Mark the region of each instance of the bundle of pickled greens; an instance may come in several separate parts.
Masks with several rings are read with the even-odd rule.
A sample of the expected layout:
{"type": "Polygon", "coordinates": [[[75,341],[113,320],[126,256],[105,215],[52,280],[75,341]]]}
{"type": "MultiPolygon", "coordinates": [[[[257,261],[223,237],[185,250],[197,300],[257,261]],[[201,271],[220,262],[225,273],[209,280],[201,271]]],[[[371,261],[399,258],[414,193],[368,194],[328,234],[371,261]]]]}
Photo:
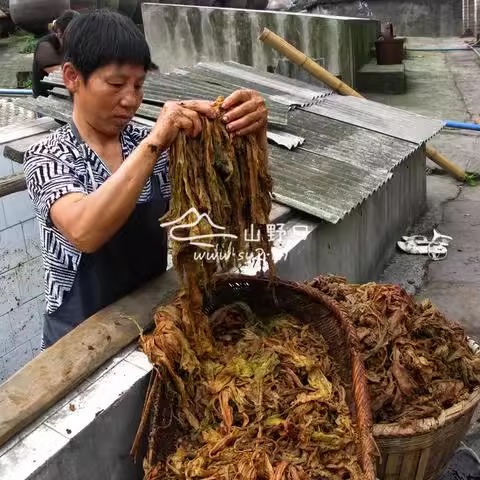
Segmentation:
{"type": "Polygon", "coordinates": [[[197,254],[212,248],[198,243],[198,237],[219,232],[217,227],[225,227],[224,233],[233,234],[234,238],[219,237],[215,248],[232,248],[236,251],[262,248],[272,277],[274,269],[266,227],[269,220],[272,182],[268,172],[268,153],[254,136],[238,138],[229,135],[221,121],[204,118],[201,138],[191,140],[180,134],[170,152],[170,173],[173,195],[170,210],[162,221],[173,222],[190,210],[183,222],[186,237],[196,237],[196,242],[172,241],[173,260],[183,287],[175,301],[158,309],[154,315],[155,327],[154,332],[141,336],[141,346],[154,368],[132,454],[137,457],[142,440],[146,439],[144,462],[145,480],[201,479],[218,480],[283,480],[364,479],[358,460],[358,441],[347,403],[345,390],[322,335],[287,314],[269,318],[259,318],[242,302],[223,307],[207,316],[203,307],[204,294],[210,290],[214,273],[227,271],[236,264],[236,257],[208,259],[197,254]],[[259,231],[258,242],[248,244],[243,230],[253,228],[259,231]],[[196,212],[209,215],[210,222],[197,218],[196,212]]]}
{"type": "Polygon", "coordinates": [[[143,338],[143,349],[159,373],[152,382],[145,407],[151,406],[151,413],[142,420],[148,430],[147,454],[144,461],[145,480],[204,479],[226,480],[235,478],[247,480],[268,479],[306,480],[311,479],[365,479],[357,459],[358,443],[346,399],[346,393],[323,337],[310,326],[302,324],[292,316],[284,315],[258,319],[244,303],[231,304],[214,312],[211,317],[213,349],[208,355],[198,356],[187,334],[191,329],[180,300],[175,303],[159,309],[155,316],[155,333],[143,338]],[[163,451],[173,428],[179,434],[173,450],[163,451]]]}
{"type": "Polygon", "coordinates": [[[337,301],[354,322],[367,374],[374,421],[378,423],[399,423],[406,425],[417,419],[436,418],[442,411],[469,397],[473,390],[480,385],[480,356],[473,352],[463,329],[450,321],[428,300],[418,303],[399,286],[395,285],[370,283],[359,285],[347,283],[345,278],[333,276],[320,276],[309,284],[337,301]]]}

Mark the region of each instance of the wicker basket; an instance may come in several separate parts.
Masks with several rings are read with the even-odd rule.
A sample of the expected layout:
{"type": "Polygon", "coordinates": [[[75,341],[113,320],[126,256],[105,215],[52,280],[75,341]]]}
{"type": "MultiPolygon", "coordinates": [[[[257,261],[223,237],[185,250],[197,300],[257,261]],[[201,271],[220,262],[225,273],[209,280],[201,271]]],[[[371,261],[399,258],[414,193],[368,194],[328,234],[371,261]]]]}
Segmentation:
{"type": "Polygon", "coordinates": [[[357,425],[361,452],[359,452],[360,463],[365,474],[365,480],[375,480],[374,456],[377,451],[371,432],[372,428],[371,408],[364,367],[358,351],[356,333],[351,324],[332,299],[313,288],[301,284],[275,279],[273,286],[268,278],[242,275],[223,274],[216,277],[215,287],[211,296],[204,299],[205,311],[209,314],[221,307],[237,301],[242,301],[248,304],[253,311],[259,314],[271,314],[275,312],[285,312],[293,315],[299,320],[317,325],[329,347],[329,352],[338,364],[353,417],[357,425]]]}
{"type": "Polygon", "coordinates": [[[408,427],[403,427],[398,424],[375,424],[373,428],[373,434],[380,451],[381,456],[377,466],[377,475],[380,480],[438,480],[445,470],[455,451],[466,434],[470,426],[472,419],[480,400],[480,389],[476,389],[470,396],[468,400],[461,402],[442,412],[438,419],[431,418],[420,420],[408,427]]]}
{"type": "MultiPolygon", "coordinates": [[[[205,313],[210,314],[219,308],[237,301],[246,302],[253,311],[259,314],[286,313],[294,315],[298,320],[315,324],[325,339],[329,347],[329,352],[338,364],[349,404],[357,428],[359,443],[358,459],[365,475],[365,480],[375,480],[375,456],[377,451],[372,434],[372,422],[370,401],[363,364],[358,353],[356,334],[350,323],[340,311],[336,303],[313,288],[276,279],[272,290],[269,279],[242,275],[225,274],[217,276],[212,294],[204,297],[205,313]]],[[[165,418],[165,423],[169,424],[168,430],[162,434],[162,444],[155,447],[155,458],[150,459],[154,465],[171,452],[177,438],[178,426],[172,418],[172,405],[162,392],[155,402],[157,406],[156,411],[157,418],[165,418]]],[[[154,373],[151,380],[151,385],[156,382],[154,373]]]]}
{"type": "MultiPolygon", "coordinates": [[[[457,404],[446,410],[437,418],[431,418],[418,420],[407,427],[396,424],[373,424],[373,435],[380,454],[376,468],[378,480],[438,480],[443,473],[469,428],[473,417],[480,401],[480,387],[471,393],[468,399],[457,404]]],[[[480,346],[469,338],[469,346],[475,354],[480,354],[480,346]]],[[[314,286],[315,281],[307,283],[314,286]]]]}

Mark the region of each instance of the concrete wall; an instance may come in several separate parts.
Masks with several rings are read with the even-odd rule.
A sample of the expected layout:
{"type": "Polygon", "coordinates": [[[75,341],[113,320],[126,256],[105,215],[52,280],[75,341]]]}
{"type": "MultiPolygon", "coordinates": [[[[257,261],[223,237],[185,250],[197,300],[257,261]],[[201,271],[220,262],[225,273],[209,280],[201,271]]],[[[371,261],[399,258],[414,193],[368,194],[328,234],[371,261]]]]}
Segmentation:
{"type": "MultiPolygon", "coordinates": [[[[38,228],[27,192],[23,191],[0,198],[0,383],[17,371],[36,355],[40,348],[43,304],[43,268],[40,252],[40,241],[38,228]]],[[[22,166],[3,157],[2,152],[3,147],[0,147],[0,177],[23,171],[22,166]]]]}
{"type": "Polygon", "coordinates": [[[463,15],[464,13],[463,23],[465,32],[469,31],[475,36],[480,34],[480,0],[463,0],[463,15]]]}
{"type": "Polygon", "coordinates": [[[265,26],[281,36],[308,55],[316,59],[324,59],[326,67],[335,75],[341,76],[347,83],[355,85],[355,76],[357,71],[369,58],[369,52],[378,34],[380,25],[377,21],[361,19],[349,19],[294,13],[210,8],[206,7],[161,5],[148,3],[142,5],[142,11],[145,35],[152,51],[153,59],[164,73],[178,67],[189,65],[204,61],[219,61],[232,60],[266,70],[268,66],[276,68],[281,57],[270,47],[263,44],[258,37],[265,26]]]}
{"type": "MultiPolygon", "coordinates": [[[[379,20],[383,23],[392,21],[395,34],[406,36],[458,36],[464,33],[462,22],[462,0],[367,0],[368,8],[359,10],[359,0],[349,1],[334,2],[330,3],[326,1],[324,5],[316,7],[313,11],[323,14],[353,16],[369,16],[379,20]]],[[[465,0],[473,4],[473,0],[465,0]]]]}

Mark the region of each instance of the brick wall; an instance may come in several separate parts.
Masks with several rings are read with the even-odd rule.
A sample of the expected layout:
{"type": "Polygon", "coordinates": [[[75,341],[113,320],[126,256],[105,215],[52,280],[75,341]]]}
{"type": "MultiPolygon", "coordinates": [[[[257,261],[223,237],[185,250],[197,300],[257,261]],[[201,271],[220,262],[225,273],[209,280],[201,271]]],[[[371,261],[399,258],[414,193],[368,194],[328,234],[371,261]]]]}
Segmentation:
{"type": "MultiPolygon", "coordinates": [[[[43,297],[43,266],[40,254],[40,241],[38,227],[27,192],[23,191],[0,198],[0,382],[5,380],[30,360],[39,352],[44,304],[43,297]]],[[[5,158],[0,147],[0,177],[23,171],[21,166],[5,158]]]]}

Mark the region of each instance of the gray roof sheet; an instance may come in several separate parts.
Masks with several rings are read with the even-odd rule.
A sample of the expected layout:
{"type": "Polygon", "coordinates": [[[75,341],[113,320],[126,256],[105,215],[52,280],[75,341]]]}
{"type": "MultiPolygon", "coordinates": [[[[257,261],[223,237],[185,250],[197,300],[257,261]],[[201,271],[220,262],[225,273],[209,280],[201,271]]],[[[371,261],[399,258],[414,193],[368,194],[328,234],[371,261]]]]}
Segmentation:
{"type": "MultiPolygon", "coordinates": [[[[235,88],[255,88],[265,95],[269,109],[269,138],[277,144],[271,146],[271,167],[276,201],[336,224],[391,178],[393,169],[417,150],[421,144],[437,133],[444,126],[443,122],[355,97],[341,97],[326,89],[278,75],[257,71],[252,68],[232,62],[204,64],[179,69],[169,74],[152,75],[145,85],[146,98],[157,104],[166,98],[215,98],[221,94],[228,94],[235,88]]],[[[55,106],[46,99],[38,99],[41,111],[45,114],[56,117],[55,108],[64,119],[67,115],[64,100],[57,99],[55,106]]],[[[137,115],[154,120],[158,114],[159,107],[143,103],[137,115]]],[[[48,81],[58,85],[62,84],[60,76],[50,75],[48,81]]]]}
{"type": "MultiPolygon", "coordinates": [[[[269,122],[274,125],[283,126],[288,125],[288,111],[295,107],[312,105],[331,94],[331,90],[266,72],[261,72],[234,62],[228,62],[224,64],[216,63],[201,63],[194,66],[177,69],[171,73],[155,73],[148,76],[144,86],[144,104],[160,105],[169,100],[173,100],[203,98],[213,100],[221,95],[227,96],[234,90],[238,88],[254,88],[264,95],[269,112],[269,122]]],[[[59,72],[53,72],[43,82],[56,86],[63,86],[63,78],[59,72]]]]}
{"type": "Polygon", "coordinates": [[[289,152],[277,147],[271,147],[271,166],[276,201],[298,209],[335,224],[376,191],[390,179],[394,168],[418,149],[418,145],[408,141],[396,138],[302,110],[291,112],[289,123],[289,131],[306,139],[302,145],[289,152]]]}
{"type": "Polygon", "coordinates": [[[424,116],[357,97],[335,95],[325,99],[321,104],[306,107],[305,110],[367,129],[371,130],[416,143],[422,143],[434,135],[445,126],[445,122],[441,120],[433,120],[424,116]]]}

